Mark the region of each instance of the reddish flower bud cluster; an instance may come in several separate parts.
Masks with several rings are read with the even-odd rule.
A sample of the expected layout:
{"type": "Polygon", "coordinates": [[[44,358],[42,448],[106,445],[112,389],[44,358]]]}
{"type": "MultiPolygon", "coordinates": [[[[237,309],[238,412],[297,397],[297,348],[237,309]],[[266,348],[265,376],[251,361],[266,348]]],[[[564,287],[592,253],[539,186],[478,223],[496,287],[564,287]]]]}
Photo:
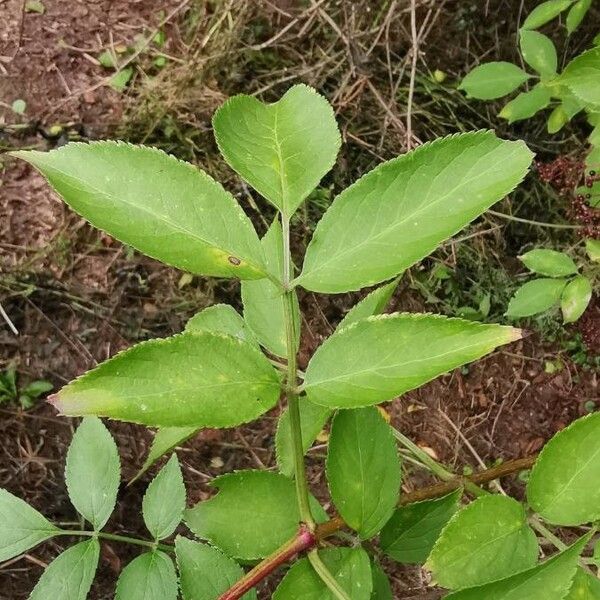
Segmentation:
{"type": "Polygon", "coordinates": [[[578,328],[581,334],[583,343],[592,355],[600,354],[600,302],[597,300],[592,300],[586,311],[578,322],[578,328]]]}

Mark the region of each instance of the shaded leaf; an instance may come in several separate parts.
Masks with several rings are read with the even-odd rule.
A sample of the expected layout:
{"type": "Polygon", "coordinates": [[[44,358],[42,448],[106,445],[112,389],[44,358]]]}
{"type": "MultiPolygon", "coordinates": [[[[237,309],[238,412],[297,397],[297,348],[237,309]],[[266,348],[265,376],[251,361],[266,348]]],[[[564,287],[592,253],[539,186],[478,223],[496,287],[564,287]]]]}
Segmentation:
{"type": "MultiPolygon", "coordinates": [[[[304,454],[312,446],[319,433],[322,431],[332,413],[331,409],[313,403],[303,398],[299,404],[300,412],[301,430],[304,454]]],[[[289,410],[286,406],[279,419],[276,434],[276,454],[277,462],[280,472],[288,477],[292,477],[294,473],[294,462],[292,442],[290,427],[289,410]]]]}
{"type": "MultiPolygon", "coordinates": [[[[178,535],[175,543],[178,567],[180,575],[180,583],[183,600],[216,600],[243,576],[243,571],[237,563],[214,547],[189,540],[178,535]]],[[[251,590],[242,596],[242,600],[256,600],[257,596],[255,590],[251,590]]]]}
{"type": "Polygon", "coordinates": [[[592,286],[589,279],[581,275],[576,277],[566,285],[561,298],[561,308],[563,316],[564,323],[571,323],[577,321],[585,311],[591,299],[592,293],[592,286]]]}
{"type": "Polygon", "coordinates": [[[557,16],[572,4],[573,0],[548,0],[537,5],[528,16],[522,26],[525,29],[536,29],[540,27],[553,19],[557,16]]]}
{"type": "Polygon", "coordinates": [[[539,111],[547,107],[551,100],[552,94],[550,90],[542,84],[538,84],[532,90],[521,93],[514,99],[505,105],[499,114],[500,117],[506,119],[510,124],[518,121],[530,118],[539,111]]]}
{"type": "Polygon", "coordinates": [[[260,278],[265,276],[262,249],[252,225],[231,194],[205,173],[157,149],[118,142],[103,141],[88,143],[71,143],[51,152],[21,151],[12,154],[29,162],[41,172],[69,206],[93,225],[146,254],[167,264],[198,274],[244,278],[260,278]]]}
{"type": "Polygon", "coordinates": [[[372,560],[371,564],[372,582],[372,587],[371,600],[393,600],[392,591],[390,581],[378,562],[372,560]]]}
{"type": "Polygon", "coordinates": [[[85,600],[91,587],[98,564],[100,548],[98,540],[92,539],[79,543],[67,549],[55,559],[50,564],[45,570],[29,597],[29,600],[85,600]]]}
{"type": "Polygon", "coordinates": [[[370,405],[390,400],[435,378],[457,367],[480,358],[497,347],[520,338],[520,330],[496,325],[489,325],[434,315],[397,313],[367,318],[335,333],[318,348],[307,367],[304,383],[309,401],[333,408],[352,408],[370,405]]]}
{"type": "Polygon", "coordinates": [[[565,596],[565,600],[600,600],[600,579],[587,572],[580,567],[578,567],[570,590],[567,596],[565,596]]]}
{"type": "Polygon", "coordinates": [[[531,162],[532,154],[522,142],[509,142],[498,139],[492,132],[481,131],[442,138],[378,166],[341,193],[334,201],[318,224],[306,253],[303,270],[296,282],[309,290],[332,293],[348,291],[376,284],[395,276],[429,254],[443,241],[453,235],[503,197],[521,181],[531,162]]]}
{"type": "MultiPolygon", "coordinates": [[[[245,560],[253,560],[267,556],[297,532],[300,520],[293,480],[280,474],[266,471],[240,471],[226,474],[214,479],[211,483],[218,491],[217,495],[206,501],[200,502],[185,512],[185,520],[189,528],[199,537],[212,543],[232,557],[245,560]]],[[[313,501],[313,514],[323,520],[326,516],[316,501],[313,501]]]]}
{"type": "Polygon", "coordinates": [[[178,588],[177,575],[171,558],[166,554],[158,550],[142,554],[137,557],[124,568],[119,577],[116,590],[115,600],[178,600],[178,588]]]}
{"type": "Polygon", "coordinates": [[[119,92],[123,92],[126,88],[133,75],[134,71],[133,67],[125,67],[117,71],[110,79],[109,85],[115,90],[119,92]]]}
{"type": "Polygon", "coordinates": [[[182,474],[177,457],[174,453],[169,460],[149,485],[143,499],[142,507],[144,520],[147,528],[157,541],[169,537],[175,530],[182,519],[186,503],[186,492],[182,474]]]}
{"type": "MultiPolygon", "coordinates": [[[[268,279],[253,281],[243,281],[241,287],[241,293],[244,309],[244,319],[258,341],[268,350],[277,356],[287,357],[286,316],[285,297],[281,289],[268,279]]],[[[275,220],[261,241],[268,271],[279,281],[283,276],[283,247],[282,230],[280,222],[275,220]]],[[[293,316],[296,352],[299,346],[300,323],[301,319],[297,296],[293,294],[293,316]]]]}
{"type": "Polygon", "coordinates": [[[221,333],[247,341],[252,344],[256,343],[254,337],[247,329],[245,321],[242,317],[232,306],[225,304],[215,304],[197,313],[186,323],[185,332],[192,333],[210,332],[221,333]]]}
{"type": "Polygon", "coordinates": [[[579,0],[573,4],[568,13],[566,21],[566,25],[569,36],[577,29],[582,22],[590,8],[592,4],[592,0],[579,0]]]}
{"type": "Polygon", "coordinates": [[[557,66],[557,53],[554,44],[550,38],[536,31],[522,29],[520,32],[520,48],[524,61],[538,73],[544,77],[550,77],[556,74],[557,66]]]}
{"type": "Polygon", "coordinates": [[[290,217],[306,197],[314,190],[321,179],[333,166],[341,144],[341,140],[332,108],[327,100],[310,87],[300,84],[290,88],[279,101],[272,104],[264,104],[253,96],[239,95],[228,100],[214,115],[213,125],[218,146],[228,164],[256,190],[286,215],[290,217]]]}
{"type": "MultiPolygon", "coordinates": [[[[319,551],[319,555],[342,589],[354,600],[370,600],[372,591],[372,578],[369,557],[363,549],[359,547],[354,549],[348,548],[330,548],[319,551]]],[[[335,596],[330,592],[311,566],[306,557],[294,563],[277,588],[272,596],[273,600],[336,600],[335,596]]]]}
{"type": "Polygon", "coordinates": [[[32,548],[41,542],[50,538],[57,534],[59,530],[42,515],[27,503],[21,499],[0,488],[0,562],[10,559],[32,548]]]}
{"type": "Polygon", "coordinates": [[[578,525],[598,520],[600,516],[600,442],[600,412],[579,419],[558,433],[545,445],[532,470],[527,487],[527,497],[530,506],[546,520],[557,525],[578,525]]]}
{"type": "Polygon", "coordinates": [[[353,323],[373,315],[377,315],[383,313],[398,285],[399,277],[390,282],[372,291],[364,298],[352,307],[339,324],[337,328],[339,330],[353,323]]]}
{"type": "Polygon", "coordinates": [[[573,260],[565,253],[547,249],[534,249],[518,257],[530,271],[549,277],[562,277],[577,273],[578,269],[573,260]]]}
{"type": "Polygon", "coordinates": [[[560,300],[566,281],[561,279],[547,279],[543,278],[530,281],[521,286],[516,292],[510,301],[508,308],[505,314],[509,317],[516,318],[531,316],[545,311],[557,305],[560,300]]]}
{"type": "Polygon", "coordinates": [[[466,75],[460,84],[459,89],[464,90],[469,97],[484,100],[490,100],[499,98],[509,94],[514,91],[530,77],[527,73],[517,66],[508,62],[501,61],[485,63],[476,67],[466,75]]]}
{"type": "Polygon", "coordinates": [[[362,409],[339,411],[334,418],[329,443],[327,459],[327,479],[332,499],[340,515],[349,526],[358,532],[363,539],[367,539],[377,534],[390,517],[398,501],[401,481],[401,467],[395,441],[390,428],[376,408],[370,407],[362,409]]]}
{"type": "Polygon", "coordinates": [[[478,498],[455,514],[443,530],[428,559],[426,565],[431,570],[436,581],[441,586],[452,589],[459,589],[478,585],[512,575],[535,565],[538,557],[538,542],[534,532],[527,523],[527,516],[523,505],[512,498],[496,495],[489,495],[478,498]]]}
{"type": "Polygon", "coordinates": [[[456,512],[463,491],[459,489],[441,498],[434,499],[401,506],[394,513],[381,532],[380,545],[383,552],[398,562],[409,564],[417,564],[425,562],[431,551],[443,528],[456,512]]]}
{"type": "Polygon", "coordinates": [[[109,431],[97,417],[88,417],[82,421],[74,434],[67,454],[65,472],[65,480],[70,500],[79,513],[98,531],[105,525],[115,506],[120,480],[120,461],[117,447],[109,431]]]}
{"type": "Polygon", "coordinates": [[[600,240],[590,239],[586,239],[586,251],[590,259],[594,262],[600,262],[600,240]]]}
{"type": "Polygon", "coordinates": [[[268,410],[277,402],[280,392],[279,376],[265,357],[249,344],[231,336],[206,332],[197,334],[184,334],[165,339],[142,342],[108,360],[66,386],[54,397],[54,403],[62,413],[71,416],[95,414],[112,418],[154,426],[231,427],[254,419],[268,410]]]}

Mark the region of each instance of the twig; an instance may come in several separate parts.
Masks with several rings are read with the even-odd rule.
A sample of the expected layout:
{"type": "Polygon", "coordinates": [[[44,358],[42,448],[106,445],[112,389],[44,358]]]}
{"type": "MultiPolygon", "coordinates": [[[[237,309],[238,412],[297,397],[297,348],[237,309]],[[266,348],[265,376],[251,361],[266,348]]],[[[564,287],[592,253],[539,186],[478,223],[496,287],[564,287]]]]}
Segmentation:
{"type": "Polygon", "coordinates": [[[6,322],[11,330],[14,334],[15,335],[19,335],[19,333],[16,327],[8,315],[5,311],[1,303],[0,304],[0,314],[6,322]]]}
{"type": "Polygon", "coordinates": [[[406,140],[407,152],[412,148],[412,110],[418,54],[418,39],[416,25],[416,0],[411,0],[411,26],[412,48],[410,80],[407,105],[406,122],[406,140]]]}
{"type": "Polygon", "coordinates": [[[558,224],[542,222],[517,217],[507,214],[488,209],[488,213],[505,219],[537,226],[544,227],[559,229],[580,229],[582,226],[563,224],[558,224]]]}

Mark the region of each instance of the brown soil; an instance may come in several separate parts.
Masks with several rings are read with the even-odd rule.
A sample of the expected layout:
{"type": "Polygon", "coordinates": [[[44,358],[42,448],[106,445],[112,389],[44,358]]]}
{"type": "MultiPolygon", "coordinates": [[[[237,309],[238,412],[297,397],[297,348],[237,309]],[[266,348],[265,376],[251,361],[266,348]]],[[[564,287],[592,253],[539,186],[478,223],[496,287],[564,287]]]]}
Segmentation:
{"type": "MultiPolygon", "coordinates": [[[[22,382],[45,377],[58,387],[105,358],[139,340],[178,332],[189,315],[214,302],[229,302],[240,308],[237,283],[197,279],[180,287],[182,274],[131,252],[107,236],[97,233],[72,213],[49,191],[42,178],[21,162],[6,159],[0,190],[0,301],[20,333],[16,338],[5,326],[0,327],[0,371],[15,363],[22,382]]],[[[181,3],[168,0],[152,3],[141,0],[44,0],[45,14],[24,13],[22,0],[0,1],[0,148],[32,146],[43,148],[71,139],[103,137],[121,126],[124,114],[133,114],[127,133],[139,139],[138,112],[131,104],[137,101],[104,85],[107,72],[93,61],[104,48],[132,44],[136,34],[147,35],[181,3]],[[24,117],[13,114],[9,106],[19,97],[28,102],[24,117]],[[63,132],[46,142],[50,127],[60,123],[63,132]]],[[[585,402],[599,400],[597,374],[573,364],[561,349],[531,333],[523,340],[463,370],[453,372],[387,406],[393,424],[446,464],[477,469],[494,462],[536,452],[548,438],[585,411],[585,402]],[[560,355],[566,367],[554,375],[545,374],[544,362],[560,355]]],[[[75,519],[62,479],[66,448],[77,422],[57,416],[52,408],[42,403],[26,412],[5,404],[0,409],[0,486],[28,501],[51,519],[66,523],[75,519]]],[[[350,79],[332,95],[350,148],[340,161],[341,174],[332,186],[346,185],[367,163],[353,160],[360,151],[374,161],[400,151],[403,143],[403,117],[388,115],[403,112],[366,98],[370,86],[362,74],[365,67],[345,46],[344,39],[360,17],[347,5],[339,18],[331,48],[352,66],[350,79]],[[368,131],[356,115],[365,110],[375,111],[386,125],[382,130],[368,131]]],[[[274,465],[273,436],[278,410],[237,431],[204,431],[179,450],[191,504],[208,496],[210,478],[230,470],[274,465]]],[[[205,137],[211,111],[228,93],[261,87],[260,77],[248,84],[258,66],[244,63],[243,52],[226,48],[220,51],[235,62],[229,80],[206,57],[206,69],[200,90],[192,98],[182,82],[168,105],[205,137]]],[[[64,540],[49,542],[0,567],[0,599],[17,600],[27,597],[43,568],[64,546],[64,540]]],[[[300,299],[306,316],[302,355],[304,361],[360,295],[337,297],[306,294],[300,299]]],[[[110,532],[146,536],[138,510],[150,475],[121,490],[118,506],[107,527],[110,532]]],[[[113,422],[110,426],[121,449],[124,481],[130,478],[143,462],[151,436],[145,428],[113,422]]],[[[104,542],[101,563],[90,599],[112,599],[117,573],[137,552],[126,546],[104,542]]],[[[416,599],[438,598],[440,593],[428,588],[427,572],[386,563],[395,585],[395,598],[416,599]]],[[[289,22],[287,10],[301,15],[296,2],[265,2],[253,24],[270,20],[273,28],[259,39],[268,40],[289,22]]],[[[457,35],[450,8],[436,16],[440,33],[431,43],[430,55],[457,35]]],[[[317,495],[325,496],[321,469],[323,450],[316,447],[309,455],[309,475],[317,495]]],[[[423,302],[415,292],[403,285],[393,300],[393,309],[423,310],[423,302]]],[[[165,26],[169,33],[166,54],[180,49],[184,34],[176,13],[165,26]]],[[[336,72],[322,66],[317,74],[304,67],[301,78],[331,89],[336,72]]],[[[425,117],[415,132],[424,139],[440,133],[445,124],[425,117]]],[[[400,21],[396,33],[400,39],[394,52],[404,56],[407,46],[406,20],[400,21]]],[[[303,60],[291,43],[280,50],[288,64],[303,60]]],[[[422,474],[412,472],[403,485],[407,491],[428,481],[422,474]]],[[[458,72],[473,60],[452,49],[453,63],[458,72]]],[[[507,490],[519,496],[523,485],[516,478],[503,482],[507,490]]],[[[372,63],[373,72],[386,72],[383,49],[372,63]]],[[[160,91],[142,87],[140,107],[160,91]]],[[[159,115],[145,134],[154,139],[159,133],[159,115]]],[[[431,68],[445,68],[443,54],[429,60],[431,68]]],[[[203,147],[200,154],[222,171],[222,165],[203,147]]],[[[306,31],[296,43],[305,50],[312,40],[306,31]]],[[[387,79],[373,80],[387,99],[387,79]]],[[[504,2],[491,2],[493,13],[501,14],[504,2]]],[[[208,28],[195,37],[207,46],[208,28]]],[[[206,13],[210,3],[197,3],[206,13]]],[[[337,2],[324,4],[333,12],[337,2]]],[[[240,12],[252,10],[240,2],[240,12]]],[[[296,242],[301,247],[308,233],[296,242]]]]}

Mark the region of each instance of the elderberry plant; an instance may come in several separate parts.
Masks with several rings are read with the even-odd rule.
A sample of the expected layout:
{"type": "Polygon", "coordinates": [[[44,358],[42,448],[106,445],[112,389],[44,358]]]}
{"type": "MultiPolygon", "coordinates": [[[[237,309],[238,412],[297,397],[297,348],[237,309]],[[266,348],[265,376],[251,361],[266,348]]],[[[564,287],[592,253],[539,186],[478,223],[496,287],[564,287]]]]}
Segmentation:
{"type": "Polygon", "coordinates": [[[383,555],[404,564],[424,564],[452,600],[598,599],[599,582],[578,559],[595,533],[590,527],[600,516],[600,414],[581,419],[557,435],[539,455],[505,463],[467,479],[456,476],[385,420],[376,407],[521,336],[519,329],[428,314],[383,313],[402,273],[513,190],[525,175],[533,157],[523,142],[502,141],[488,130],[445,137],[379,165],[337,196],[316,228],[298,274],[290,250],[290,218],[334,164],[341,141],[333,113],[326,100],[304,85],[293,86],[277,103],[267,105],[250,96],[235,96],[216,112],[213,123],[218,145],[228,164],[277,210],[277,216],[261,240],[234,197],[206,173],[152,148],[111,142],[75,143],[47,153],[32,151],[14,153],[38,168],[69,205],[92,224],[150,256],[194,274],[240,278],[244,315],[225,305],[215,305],[195,315],[180,335],[138,343],[66,385],[52,400],[63,415],[84,417],[68,452],[65,476],[70,499],[90,528],[66,529],[54,525],[22,500],[0,491],[0,560],[10,559],[55,536],[87,537],[50,563],[30,598],[86,599],[96,570],[101,540],[130,542],[146,549],[122,571],[116,589],[116,600],[251,600],[275,569],[290,566],[272,596],[276,600],[391,600],[392,587],[378,560],[383,555]],[[216,495],[185,510],[185,488],[175,454],[149,485],[141,507],[151,539],[135,539],[103,531],[115,504],[120,477],[117,447],[98,416],[159,428],[144,469],[203,427],[233,427],[261,417],[284,396],[287,406],[280,416],[276,438],[278,470],[240,470],[213,479],[216,495]],[[302,329],[297,288],[320,293],[340,293],[381,284],[353,307],[300,371],[297,358],[302,329]],[[329,515],[309,491],[303,456],[331,419],[325,474],[336,515],[329,515]],[[532,466],[525,503],[489,491],[480,485],[532,466]],[[401,492],[405,456],[441,479],[439,484],[410,493],[401,492]],[[552,526],[586,526],[585,534],[567,547],[543,522],[552,526]],[[170,542],[182,519],[196,539],[180,535],[170,542]],[[556,546],[558,554],[540,547],[539,539],[556,546]]]}

